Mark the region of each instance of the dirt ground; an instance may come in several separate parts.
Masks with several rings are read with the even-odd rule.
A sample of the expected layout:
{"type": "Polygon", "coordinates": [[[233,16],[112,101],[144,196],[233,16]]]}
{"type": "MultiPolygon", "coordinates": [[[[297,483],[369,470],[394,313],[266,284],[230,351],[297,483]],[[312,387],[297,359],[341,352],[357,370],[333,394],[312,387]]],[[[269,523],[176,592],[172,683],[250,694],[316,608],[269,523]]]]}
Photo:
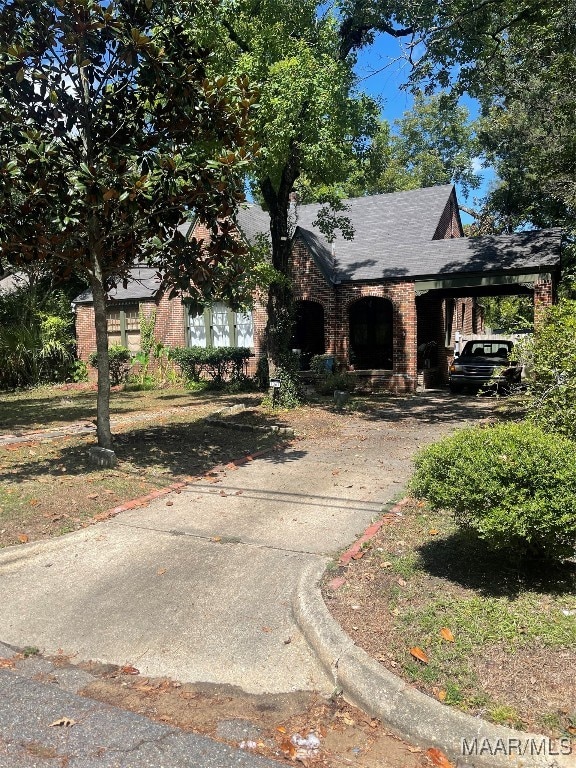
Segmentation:
{"type": "MultiPolygon", "coordinates": [[[[313,692],[273,695],[251,695],[231,686],[182,683],[164,678],[157,679],[139,676],[137,668],[130,666],[120,668],[92,662],[85,662],[77,665],[94,676],[94,680],[81,691],[81,695],[146,716],[153,720],[191,732],[203,734],[237,748],[284,762],[318,768],[341,768],[352,765],[356,768],[427,768],[438,764],[438,752],[410,745],[389,732],[382,723],[346,703],[338,696],[326,699],[313,692]],[[318,748],[297,745],[297,739],[307,740],[311,734],[318,739],[318,748]]],[[[56,677],[44,672],[34,675],[34,679],[46,683],[56,683],[56,677]]],[[[70,660],[64,656],[52,660],[57,667],[70,665],[70,660]]]]}
{"type": "Polygon", "coordinates": [[[435,512],[412,500],[390,521],[348,565],[326,575],[323,594],[329,610],[353,640],[388,669],[444,703],[504,725],[558,737],[576,737],[576,566],[570,562],[556,572],[520,571],[460,533],[447,513],[435,512]]]}

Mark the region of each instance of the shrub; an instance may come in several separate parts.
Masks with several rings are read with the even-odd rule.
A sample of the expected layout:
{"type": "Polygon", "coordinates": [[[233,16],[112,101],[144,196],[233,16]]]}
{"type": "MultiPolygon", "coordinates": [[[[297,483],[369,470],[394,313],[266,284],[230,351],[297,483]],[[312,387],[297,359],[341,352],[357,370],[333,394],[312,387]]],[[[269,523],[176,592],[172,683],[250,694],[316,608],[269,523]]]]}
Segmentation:
{"type": "Polygon", "coordinates": [[[433,508],[451,511],[459,525],[487,542],[493,549],[506,551],[519,559],[538,557],[550,560],[561,560],[574,554],[576,543],[576,444],[559,435],[548,434],[534,424],[523,422],[497,425],[487,428],[475,427],[463,430],[421,451],[416,458],[416,470],[410,485],[411,492],[418,498],[426,499],[433,508]]]}
{"type": "MultiPolygon", "coordinates": [[[[116,386],[126,381],[131,368],[132,362],[131,353],[127,348],[120,345],[114,345],[108,349],[109,355],[110,379],[112,385],[116,386]]],[[[89,362],[94,368],[98,368],[98,355],[94,351],[89,358],[89,362]]]]}
{"type": "Polygon", "coordinates": [[[206,374],[214,384],[220,385],[227,381],[237,382],[245,377],[245,366],[252,353],[249,348],[221,347],[190,347],[188,348],[176,348],[170,351],[170,356],[179,364],[185,378],[189,381],[197,382],[206,374]]]}
{"type": "Polygon", "coordinates": [[[529,374],[528,387],[528,403],[530,419],[541,425],[562,433],[572,438],[576,438],[576,301],[565,300],[558,305],[547,309],[545,315],[537,325],[527,370],[529,374]]]}
{"type": "Polygon", "coordinates": [[[321,355],[314,355],[310,361],[310,367],[311,371],[317,374],[322,375],[332,374],[334,371],[335,363],[333,355],[323,354],[321,355]]]}
{"type": "Polygon", "coordinates": [[[88,381],[88,368],[85,362],[81,360],[75,360],[73,365],[71,369],[70,376],[73,382],[79,383],[88,381]]]}
{"type": "Polygon", "coordinates": [[[34,386],[44,382],[64,381],[70,376],[74,362],[75,343],[72,330],[73,322],[69,304],[63,303],[61,294],[50,290],[42,291],[37,287],[22,286],[12,293],[0,295],[0,389],[34,386]]]}
{"type": "Polygon", "coordinates": [[[335,372],[321,377],[316,383],[316,389],[319,394],[326,395],[332,395],[335,390],[352,392],[355,387],[356,381],[354,377],[345,373],[336,374],[335,372]]]}

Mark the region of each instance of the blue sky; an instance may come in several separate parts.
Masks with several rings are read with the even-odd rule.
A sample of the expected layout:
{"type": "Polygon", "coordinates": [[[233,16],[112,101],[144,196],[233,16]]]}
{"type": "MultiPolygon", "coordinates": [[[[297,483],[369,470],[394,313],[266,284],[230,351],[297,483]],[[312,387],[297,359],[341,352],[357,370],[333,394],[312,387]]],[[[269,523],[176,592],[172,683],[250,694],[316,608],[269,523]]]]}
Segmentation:
{"type": "MultiPolygon", "coordinates": [[[[358,86],[381,103],[382,117],[392,123],[412,107],[413,100],[409,91],[401,89],[409,75],[409,65],[402,53],[401,42],[388,35],[381,34],[376,37],[375,43],[360,52],[356,69],[360,81],[358,86]]],[[[473,207],[475,198],[483,196],[495,174],[489,169],[482,170],[483,182],[480,188],[471,192],[467,199],[461,189],[457,190],[460,201],[473,207]]],[[[476,102],[468,98],[463,98],[463,103],[468,109],[473,119],[477,114],[478,108],[476,102]]],[[[462,214],[463,224],[473,221],[467,214],[462,214]]]]}

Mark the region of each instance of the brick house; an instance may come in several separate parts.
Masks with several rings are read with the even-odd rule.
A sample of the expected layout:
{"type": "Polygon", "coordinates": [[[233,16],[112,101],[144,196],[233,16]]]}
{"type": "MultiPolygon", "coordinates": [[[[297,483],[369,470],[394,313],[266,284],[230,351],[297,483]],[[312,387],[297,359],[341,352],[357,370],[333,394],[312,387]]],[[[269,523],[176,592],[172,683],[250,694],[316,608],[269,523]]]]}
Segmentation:
{"type": "MultiPolygon", "coordinates": [[[[552,303],[559,274],[561,233],[557,230],[543,230],[477,238],[464,238],[454,186],[448,185],[346,200],[345,215],[353,226],[354,238],[346,241],[340,234],[330,243],[315,226],[319,205],[294,206],[291,215],[293,226],[291,275],[297,309],[292,347],[300,350],[304,368],[313,354],[330,353],[340,368],[350,370],[361,382],[398,391],[413,391],[419,384],[444,383],[456,335],[483,331],[482,296],[521,293],[533,295],[536,306],[552,303]]],[[[170,299],[161,290],[153,268],[136,267],[126,288],[119,285],[110,292],[109,329],[111,343],[121,343],[135,351],[139,346],[138,311],[149,314],[156,309],[155,338],[169,346],[249,346],[257,359],[262,352],[266,314],[264,306],[256,300],[252,314],[237,313],[217,301],[201,315],[191,315],[180,298],[170,299]]],[[[94,321],[89,291],[76,298],[76,323],[79,355],[83,360],[95,349],[94,321]]],[[[256,204],[240,210],[237,225],[248,242],[269,231],[269,216],[256,204]]],[[[203,234],[189,227],[198,237],[203,234]]]]}

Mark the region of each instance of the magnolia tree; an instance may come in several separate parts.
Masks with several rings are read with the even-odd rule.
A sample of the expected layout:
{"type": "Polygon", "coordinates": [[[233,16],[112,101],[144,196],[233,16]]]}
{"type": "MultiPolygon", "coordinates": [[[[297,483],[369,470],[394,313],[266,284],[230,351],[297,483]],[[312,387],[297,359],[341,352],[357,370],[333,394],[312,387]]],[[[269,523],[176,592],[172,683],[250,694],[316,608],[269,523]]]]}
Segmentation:
{"type": "Polygon", "coordinates": [[[230,81],[210,65],[214,40],[204,31],[215,4],[182,0],[9,0],[0,4],[0,261],[16,265],[40,264],[62,280],[78,274],[87,280],[93,293],[98,361],[97,437],[100,447],[112,448],[109,412],[110,390],[106,309],[106,294],[110,286],[126,279],[133,262],[140,261],[156,266],[166,289],[185,293],[199,306],[215,295],[232,304],[240,304],[253,288],[245,278],[254,274],[253,256],[231,232],[236,209],[243,198],[242,174],[253,150],[248,137],[248,121],[258,96],[240,72],[230,81]],[[208,228],[211,238],[187,240],[176,228],[193,215],[208,228]]]}

